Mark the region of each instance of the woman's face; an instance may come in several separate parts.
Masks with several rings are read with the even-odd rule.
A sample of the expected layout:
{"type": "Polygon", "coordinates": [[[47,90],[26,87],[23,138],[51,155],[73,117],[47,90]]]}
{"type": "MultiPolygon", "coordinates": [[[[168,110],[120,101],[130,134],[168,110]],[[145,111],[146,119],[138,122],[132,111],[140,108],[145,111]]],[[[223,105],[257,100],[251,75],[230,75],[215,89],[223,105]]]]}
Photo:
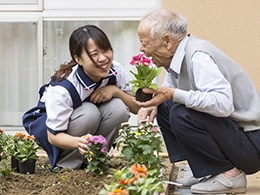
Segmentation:
{"type": "Polygon", "coordinates": [[[105,50],[100,49],[93,40],[91,38],[88,40],[87,47],[90,55],[96,63],[97,64],[94,64],[84,49],[82,53],[80,58],[76,57],[76,60],[78,64],[82,66],[84,71],[88,76],[91,79],[95,82],[99,82],[102,78],[106,78],[108,76],[111,66],[112,66],[113,54],[112,50],[109,49],[105,50]]]}

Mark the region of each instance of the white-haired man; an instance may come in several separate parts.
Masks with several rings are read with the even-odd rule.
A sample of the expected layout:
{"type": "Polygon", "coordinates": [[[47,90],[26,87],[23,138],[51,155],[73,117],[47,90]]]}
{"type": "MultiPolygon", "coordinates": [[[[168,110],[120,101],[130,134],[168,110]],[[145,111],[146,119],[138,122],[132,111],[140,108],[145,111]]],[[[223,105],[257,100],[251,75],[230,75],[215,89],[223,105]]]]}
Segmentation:
{"type": "Polygon", "coordinates": [[[241,67],[223,52],[212,44],[187,33],[187,21],[183,16],[171,11],[162,9],[151,13],[142,20],[137,28],[141,44],[140,51],[152,59],[153,63],[158,67],[164,67],[167,71],[164,84],[156,90],[146,88],[142,91],[149,93],[154,93],[152,100],[145,102],[136,102],[141,108],[138,114],[138,120],[148,118],[152,122],[156,116],[164,137],[171,162],[187,160],[190,166],[194,176],[181,181],[186,187],[191,185],[191,193],[215,193],[246,192],[246,174],[251,174],[260,170],[260,96],[253,82],[241,67]]]}

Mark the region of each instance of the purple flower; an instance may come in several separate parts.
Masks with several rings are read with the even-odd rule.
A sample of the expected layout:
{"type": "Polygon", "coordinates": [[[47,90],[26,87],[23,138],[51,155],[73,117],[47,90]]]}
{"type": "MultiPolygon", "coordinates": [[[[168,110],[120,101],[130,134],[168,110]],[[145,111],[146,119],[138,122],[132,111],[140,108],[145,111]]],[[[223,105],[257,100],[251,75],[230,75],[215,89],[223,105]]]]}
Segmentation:
{"type": "Polygon", "coordinates": [[[107,153],[106,147],[103,147],[101,151],[103,152],[101,153],[107,153]]]}
{"type": "Polygon", "coordinates": [[[101,143],[103,145],[107,144],[107,142],[106,138],[105,138],[101,135],[94,135],[96,136],[91,136],[86,138],[87,141],[90,142],[91,142],[95,144],[101,143]]]}

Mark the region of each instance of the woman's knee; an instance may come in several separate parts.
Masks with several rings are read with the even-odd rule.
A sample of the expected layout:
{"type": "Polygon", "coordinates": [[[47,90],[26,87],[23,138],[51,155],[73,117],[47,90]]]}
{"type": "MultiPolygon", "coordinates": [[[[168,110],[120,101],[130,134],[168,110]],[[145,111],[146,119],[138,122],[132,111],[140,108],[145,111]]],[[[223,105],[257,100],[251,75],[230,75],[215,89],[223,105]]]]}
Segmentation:
{"type": "Polygon", "coordinates": [[[101,117],[101,115],[96,105],[93,104],[89,102],[83,102],[81,106],[74,110],[70,119],[68,131],[69,135],[70,134],[84,135],[88,133],[93,134],[94,134],[98,127],[100,123],[101,117]]]}
{"type": "Polygon", "coordinates": [[[121,99],[117,98],[113,98],[108,102],[100,107],[101,110],[100,111],[103,116],[102,118],[107,118],[107,117],[111,119],[116,121],[125,122],[129,120],[130,116],[129,108],[127,107],[121,99]]]}

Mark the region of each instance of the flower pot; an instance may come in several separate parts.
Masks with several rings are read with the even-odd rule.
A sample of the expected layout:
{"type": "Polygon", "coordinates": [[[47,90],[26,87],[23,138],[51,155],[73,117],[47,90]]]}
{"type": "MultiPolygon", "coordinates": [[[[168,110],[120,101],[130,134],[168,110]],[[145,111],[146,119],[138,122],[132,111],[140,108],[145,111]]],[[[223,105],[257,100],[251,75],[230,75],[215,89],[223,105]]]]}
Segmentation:
{"type": "Polygon", "coordinates": [[[151,98],[152,100],[153,94],[148,94],[143,92],[142,89],[138,89],[135,95],[137,101],[144,102],[149,101],[151,98]]]}
{"type": "Polygon", "coordinates": [[[15,167],[15,171],[19,173],[20,172],[19,167],[19,160],[18,160],[13,157],[11,157],[11,169],[14,169],[15,167]]]}
{"type": "Polygon", "coordinates": [[[24,162],[19,161],[19,167],[20,173],[25,174],[30,173],[28,174],[33,174],[35,173],[35,169],[36,159],[30,159],[24,162]]]}

